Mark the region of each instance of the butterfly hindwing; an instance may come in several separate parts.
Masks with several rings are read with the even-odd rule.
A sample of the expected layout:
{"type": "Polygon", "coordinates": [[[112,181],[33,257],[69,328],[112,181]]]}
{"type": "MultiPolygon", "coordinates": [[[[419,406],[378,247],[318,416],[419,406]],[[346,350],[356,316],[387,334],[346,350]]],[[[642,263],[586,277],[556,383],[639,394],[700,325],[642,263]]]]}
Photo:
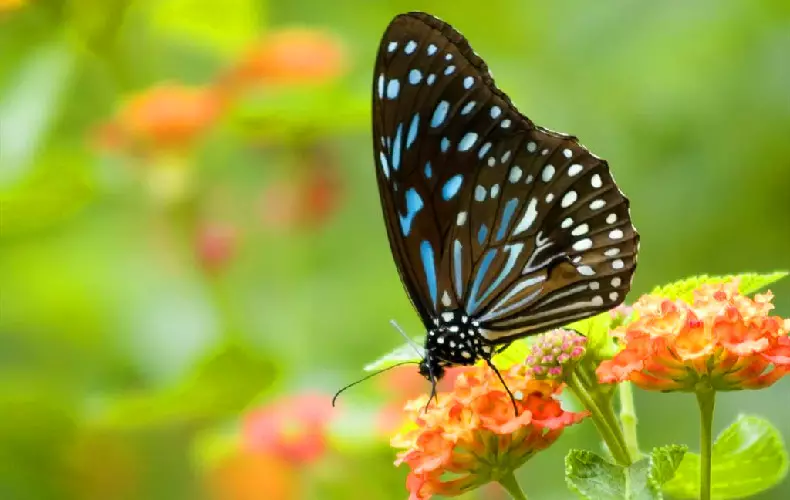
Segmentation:
{"type": "Polygon", "coordinates": [[[445,311],[462,310],[480,322],[483,333],[491,343],[503,343],[603,311],[621,303],[631,284],[639,238],[631,223],[627,201],[612,179],[606,162],[594,156],[572,137],[542,129],[518,112],[506,95],[496,88],[484,62],[472,50],[464,38],[447,24],[421,12],[397,16],[386,30],[379,49],[374,76],[373,129],[379,187],[390,244],[405,288],[427,327],[445,311]]]}

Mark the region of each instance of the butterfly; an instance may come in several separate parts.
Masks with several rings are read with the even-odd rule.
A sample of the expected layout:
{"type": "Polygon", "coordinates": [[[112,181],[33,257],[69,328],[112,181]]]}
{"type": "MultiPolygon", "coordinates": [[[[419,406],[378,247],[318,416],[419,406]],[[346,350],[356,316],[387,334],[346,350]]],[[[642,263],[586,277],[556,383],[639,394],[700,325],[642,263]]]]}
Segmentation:
{"type": "Polygon", "coordinates": [[[446,23],[426,13],[414,12],[395,16],[384,33],[375,62],[373,94],[373,140],[378,188],[390,246],[402,283],[426,330],[424,356],[418,371],[435,386],[447,367],[473,364],[482,359],[491,366],[491,357],[515,340],[603,312],[620,304],[631,286],[640,240],[630,218],[629,201],[614,182],[607,163],[587,150],[575,138],[540,127],[518,111],[507,95],[497,88],[487,66],[460,33],[446,23]]]}

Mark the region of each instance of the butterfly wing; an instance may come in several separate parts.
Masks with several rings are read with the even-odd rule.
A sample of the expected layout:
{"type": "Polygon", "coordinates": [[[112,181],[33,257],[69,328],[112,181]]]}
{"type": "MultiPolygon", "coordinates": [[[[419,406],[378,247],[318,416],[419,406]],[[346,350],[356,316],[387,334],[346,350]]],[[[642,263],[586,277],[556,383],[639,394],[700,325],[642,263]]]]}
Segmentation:
{"type": "MultiPolygon", "coordinates": [[[[482,104],[494,98],[493,89],[484,78],[483,61],[470,61],[471,50],[460,35],[443,23],[426,14],[412,13],[396,17],[386,30],[379,49],[374,76],[373,109],[373,138],[380,196],[391,249],[403,283],[412,302],[426,325],[437,315],[440,307],[448,307],[453,298],[443,293],[450,285],[448,272],[441,265],[449,233],[461,207],[468,204],[479,160],[474,144],[463,142],[463,129],[479,127],[478,136],[486,135],[489,124],[487,120],[451,124],[451,117],[462,113],[461,104],[474,100],[482,104]]],[[[471,107],[466,114],[473,116],[471,107]]]]}
{"type": "Polygon", "coordinates": [[[619,305],[630,285],[638,242],[628,211],[628,202],[616,186],[605,163],[591,154],[573,138],[541,129],[516,110],[506,95],[496,88],[486,66],[461,35],[449,25],[427,14],[413,13],[397,16],[386,30],[379,50],[374,78],[373,128],[379,190],[391,247],[403,284],[426,326],[442,311],[460,308],[481,321],[491,342],[504,342],[619,305]]]}

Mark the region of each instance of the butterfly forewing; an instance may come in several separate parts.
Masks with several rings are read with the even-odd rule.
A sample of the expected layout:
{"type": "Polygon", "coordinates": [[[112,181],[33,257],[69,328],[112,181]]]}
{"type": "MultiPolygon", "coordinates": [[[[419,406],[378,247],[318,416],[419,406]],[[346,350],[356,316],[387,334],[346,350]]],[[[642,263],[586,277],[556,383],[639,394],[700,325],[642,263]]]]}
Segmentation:
{"type": "Polygon", "coordinates": [[[570,137],[539,128],[518,112],[504,93],[496,88],[485,65],[459,33],[445,23],[424,13],[398,15],[386,30],[379,49],[374,76],[373,129],[379,187],[390,244],[405,288],[427,327],[444,311],[461,310],[480,322],[489,341],[499,344],[575,320],[618,305],[629,289],[639,240],[630,220],[627,201],[613,181],[607,165],[570,137]]]}

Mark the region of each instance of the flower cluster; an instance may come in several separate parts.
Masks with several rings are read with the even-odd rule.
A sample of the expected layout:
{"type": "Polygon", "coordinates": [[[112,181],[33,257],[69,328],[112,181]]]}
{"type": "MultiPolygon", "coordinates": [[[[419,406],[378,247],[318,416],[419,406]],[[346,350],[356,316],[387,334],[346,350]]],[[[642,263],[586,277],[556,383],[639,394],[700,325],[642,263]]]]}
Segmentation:
{"type": "Polygon", "coordinates": [[[406,403],[406,409],[411,421],[409,426],[390,441],[392,445],[403,450],[398,455],[396,466],[405,462],[411,469],[406,483],[413,500],[426,499],[435,494],[455,496],[512,473],[538,451],[547,447],[559,437],[565,427],[580,422],[587,414],[564,411],[554,396],[562,389],[560,385],[552,381],[538,381],[523,377],[524,365],[516,365],[502,374],[505,382],[516,398],[517,416],[510,397],[494,372],[488,366],[476,366],[465,370],[457,376],[452,390],[438,394],[438,401],[429,403],[426,395],[406,403]]]}
{"type": "Polygon", "coordinates": [[[573,331],[557,329],[540,335],[532,346],[531,352],[527,359],[526,363],[531,369],[533,377],[537,379],[554,379],[561,380],[572,362],[577,361],[583,357],[587,341],[585,337],[573,331]]]}
{"type": "Polygon", "coordinates": [[[790,339],[788,335],[788,323],[777,316],[770,316],[772,296],[771,292],[756,295],[753,299],[739,293],[737,282],[702,286],[696,291],[693,302],[674,301],[653,296],[644,296],[633,306],[637,317],[634,321],[612,332],[622,340],[624,347],[614,358],[601,364],[596,372],[603,383],[611,383],[628,380],[645,389],[667,391],[695,391],[701,388],[720,390],[758,389],[771,385],[790,371],[790,339]]]}

